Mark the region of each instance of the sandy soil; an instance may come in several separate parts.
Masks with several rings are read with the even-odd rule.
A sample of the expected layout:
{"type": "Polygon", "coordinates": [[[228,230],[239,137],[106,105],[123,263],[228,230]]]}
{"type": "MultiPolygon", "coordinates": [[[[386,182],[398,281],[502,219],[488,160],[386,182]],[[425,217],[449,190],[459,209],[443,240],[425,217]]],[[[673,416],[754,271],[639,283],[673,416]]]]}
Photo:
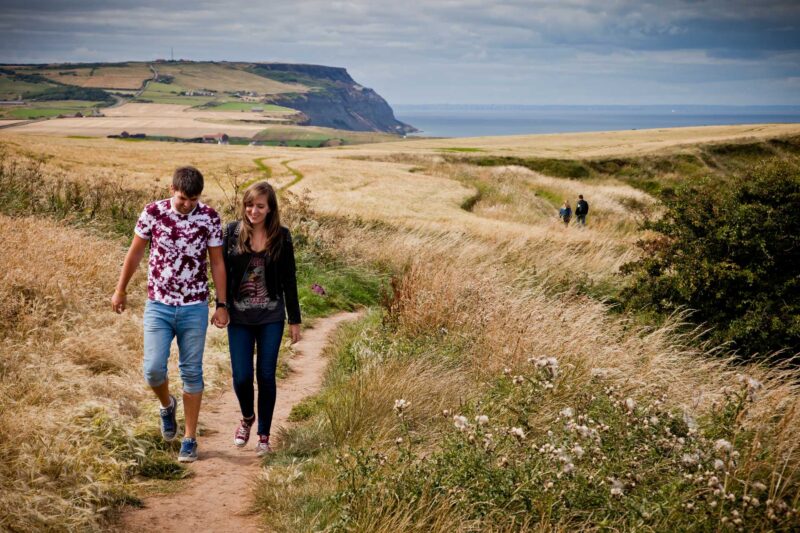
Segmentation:
{"type": "MultiPolygon", "coordinates": [[[[256,441],[253,435],[247,446],[241,449],[233,446],[233,433],[241,415],[234,392],[230,390],[219,397],[208,399],[202,408],[200,422],[205,436],[199,437],[199,460],[190,465],[193,474],[184,490],[173,494],[146,498],[144,509],[132,510],[124,514],[120,526],[120,531],[201,532],[254,532],[262,530],[255,516],[249,513],[251,498],[251,485],[261,469],[260,462],[254,451],[256,441]]],[[[291,375],[278,383],[278,398],[273,421],[273,434],[277,434],[276,427],[286,424],[292,406],[320,389],[327,361],[321,355],[330,335],[340,323],[357,318],[360,314],[343,312],[315,322],[314,327],[304,331],[302,340],[295,346],[295,355],[290,361],[291,375]]]]}

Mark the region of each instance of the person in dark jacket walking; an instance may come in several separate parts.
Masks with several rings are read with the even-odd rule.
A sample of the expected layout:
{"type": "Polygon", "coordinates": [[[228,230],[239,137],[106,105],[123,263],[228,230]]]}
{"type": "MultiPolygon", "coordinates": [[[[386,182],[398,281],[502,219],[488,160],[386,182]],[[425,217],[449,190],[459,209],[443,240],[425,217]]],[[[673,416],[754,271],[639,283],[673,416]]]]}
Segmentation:
{"type": "Polygon", "coordinates": [[[579,199],[576,205],[575,213],[576,217],[576,222],[580,225],[585,226],[586,222],[586,217],[588,213],[589,208],[589,204],[584,199],[583,195],[579,194],[579,199]]]}
{"type": "Polygon", "coordinates": [[[276,372],[277,360],[285,322],[288,317],[292,344],[299,341],[301,319],[296,279],[296,270],[292,238],[288,229],[280,225],[280,218],[275,191],[265,180],[249,186],[243,195],[239,220],[227,225],[224,240],[224,255],[228,284],[228,300],[230,307],[230,321],[228,333],[234,389],[240,404],[242,418],[234,436],[234,445],[244,447],[249,439],[251,428],[256,421],[253,380],[255,355],[255,373],[258,385],[257,413],[259,442],[256,447],[259,456],[270,452],[269,436],[276,399],[276,372]]]}
{"type": "Polygon", "coordinates": [[[563,205],[559,211],[559,216],[563,221],[566,227],[568,226],[571,219],[572,214],[572,210],[569,201],[564,201],[563,205]]]}

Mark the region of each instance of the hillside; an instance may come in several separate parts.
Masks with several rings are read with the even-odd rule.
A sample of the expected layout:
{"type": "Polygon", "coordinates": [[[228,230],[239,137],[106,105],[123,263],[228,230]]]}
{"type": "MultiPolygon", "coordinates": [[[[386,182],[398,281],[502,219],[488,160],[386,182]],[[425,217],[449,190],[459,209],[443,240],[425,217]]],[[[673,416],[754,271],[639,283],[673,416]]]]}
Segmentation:
{"type": "Polygon", "coordinates": [[[416,129],[397,120],[389,104],[373,90],[363,87],[353,80],[344,68],[276,63],[160,61],[149,63],[142,62],[15,65],[0,65],[0,118],[21,119],[65,115],[102,113],[101,107],[128,102],[170,104],[210,110],[230,110],[254,112],[267,117],[273,116],[272,111],[289,110],[292,123],[363,132],[381,132],[402,135],[416,129]]]}
{"type": "MultiPolygon", "coordinates": [[[[11,496],[0,501],[0,525],[10,530],[102,530],[155,495],[191,494],[215,458],[237,472],[239,453],[201,456],[188,477],[158,435],[156,406],[141,387],[141,309],[145,292],[142,269],[130,289],[133,313],[116,317],[105,308],[116,279],[108,264],[120,265],[131,226],[147,197],[163,193],[175,165],[190,161],[207,175],[204,200],[224,210],[236,185],[267,177],[280,192],[281,217],[296,239],[304,320],[340,308],[367,307],[364,318],[342,329],[325,352],[329,366],[322,391],[291,409],[294,423],[274,432],[277,453],[265,460],[251,486],[258,524],[272,531],[346,530],[351,531],[796,531],[800,522],[800,452],[797,446],[800,406],[796,372],[754,364],[731,365],[726,346],[702,345],[677,315],[663,324],[642,323],[612,307],[606,297],[623,282],[618,267],[641,255],[634,244],[645,235],[638,224],[645,207],[655,213],[662,205],[649,181],[665,186],[704,177],[721,182],[742,167],[771,158],[797,161],[800,125],[761,125],[474,139],[419,140],[314,150],[286,147],[216,146],[141,143],[0,131],[0,217],[17,254],[5,254],[0,285],[9,329],[0,336],[0,436],[0,489],[11,496]],[[584,193],[592,206],[586,227],[566,226],[555,217],[558,204],[584,193]],[[54,258],[41,270],[30,270],[34,241],[43,241],[54,258]],[[38,382],[29,368],[53,366],[52,379],[38,382]],[[325,296],[311,292],[312,282],[324,286],[325,296]],[[49,443],[54,432],[70,437],[49,443]]],[[[230,389],[225,346],[211,343],[207,365],[210,392],[230,389]]],[[[221,412],[218,396],[210,393],[201,418],[221,412]]],[[[233,514],[229,506],[203,506],[208,515],[233,514]]],[[[212,426],[204,442],[219,435],[212,426]]]]}

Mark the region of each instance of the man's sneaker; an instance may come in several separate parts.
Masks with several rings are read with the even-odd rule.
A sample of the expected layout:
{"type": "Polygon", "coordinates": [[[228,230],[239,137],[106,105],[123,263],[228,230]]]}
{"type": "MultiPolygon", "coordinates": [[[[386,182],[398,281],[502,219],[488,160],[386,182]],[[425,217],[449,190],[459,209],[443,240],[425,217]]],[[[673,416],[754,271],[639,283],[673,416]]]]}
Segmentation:
{"type": "Polygon", "coordinates": [[[164,440],[171,441],[175,438],[178,431],[178,426],[176,418],[176,413],[177,401],[174,396],[170,395],[170,399],[171,403],[169,407],[163,408],[165,407],[160,408],[161,426],[161,433],[164,440]]]}
{"type": "Polygon", "coordinates": [[[241,447],[245,446],[249,439],[252,425],[255,420],[255,415],[249,421],[243,418],[240,424],[235,433],[234,439],[234,443],[236,447],[241,447]]]}
{"type": "Polygon", "coordinates": [[[272,452],[272,450],[269,441],[269,435],[259,435],[259,441],[256,447],[256,452],[258,456],[263,456],[272,452]]]}
{"type": "Polygon", "coordinates": [[[178,460],[180,462],[193,462],[197,460],[197,443],[196,439],[190,438],[184,438],[181,445],[181,449],[179,453],[178,460]]]}

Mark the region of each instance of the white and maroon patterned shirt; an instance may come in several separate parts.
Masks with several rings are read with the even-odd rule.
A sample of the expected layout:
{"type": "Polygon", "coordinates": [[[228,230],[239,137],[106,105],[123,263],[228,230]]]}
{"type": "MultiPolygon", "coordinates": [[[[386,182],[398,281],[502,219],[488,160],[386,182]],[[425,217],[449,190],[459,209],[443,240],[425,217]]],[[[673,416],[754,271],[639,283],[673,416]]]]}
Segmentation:
{"type": "Polygon", "coordinates": [[[170,198],[148,204],[140,215],[135,228],[135,234],[144,239],[150,240],[150,249],[148,279],[148,298],[169,305],[187,305],[203,303],[208,300],[207,271],[207,248],[223,245],[221,221],[216,211],[203,203],[198,203],[195,209],[188,215],[183,215],[172,209],[170,198]]]}

